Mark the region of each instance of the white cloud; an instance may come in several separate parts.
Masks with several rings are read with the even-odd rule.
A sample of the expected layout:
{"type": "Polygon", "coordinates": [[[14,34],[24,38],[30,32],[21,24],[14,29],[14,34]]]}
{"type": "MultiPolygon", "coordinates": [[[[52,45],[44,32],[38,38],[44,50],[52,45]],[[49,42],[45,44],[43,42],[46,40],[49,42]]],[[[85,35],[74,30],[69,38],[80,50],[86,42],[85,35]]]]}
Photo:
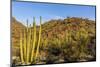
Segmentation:
{"type": "Polygon", "coordinates": [[[64,19],[64,17],[60,16],[56,16],[52,19],[64,19]]]}

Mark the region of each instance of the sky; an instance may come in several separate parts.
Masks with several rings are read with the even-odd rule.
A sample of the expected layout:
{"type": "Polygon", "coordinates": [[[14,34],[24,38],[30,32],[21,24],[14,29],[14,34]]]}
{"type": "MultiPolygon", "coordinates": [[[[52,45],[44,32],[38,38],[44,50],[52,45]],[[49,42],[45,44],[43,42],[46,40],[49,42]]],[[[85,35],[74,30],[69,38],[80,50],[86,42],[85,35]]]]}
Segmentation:
{"type": "Polygon", "coordinates": [[[13,1],[12,4],[12,16],[16,18],[18,21],[23,22],[23,24],[27,24],[26,23],[27,18],[30,24],[33,22],[33,17],[36,17],[36,24],[39,25],[39,17],[42,16],[42,23],[45,23],[43,22],[48,21],[52,19],[63,19],[67,17],[78,17],[87,18],[93,20],[95,20],[95,6],[85,6],[79,5],[65,4],[67,5],[63,4],[55,4],[51,3],[53,4],[49,3],[43,3],[29,2],[19,2],[13,1]]]}

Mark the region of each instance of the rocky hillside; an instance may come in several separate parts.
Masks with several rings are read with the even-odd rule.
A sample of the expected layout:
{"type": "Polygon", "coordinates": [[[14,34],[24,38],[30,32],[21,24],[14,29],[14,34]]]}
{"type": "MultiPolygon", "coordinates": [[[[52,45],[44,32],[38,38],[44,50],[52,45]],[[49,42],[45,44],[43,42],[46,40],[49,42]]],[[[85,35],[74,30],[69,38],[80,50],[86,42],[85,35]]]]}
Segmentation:
{"type": "MultiPolygon", "coordinates": [[[[61,59],[62,60],[64,61],[62,62],[69,62],[78,61],[82,61],[95,60],[96,56],[96,22],[92,20],[86,19],[75,17],[67,17],[69,18],[54,20],[56,19],[52,20],[51,20],[42,24],[42,29],[40,49],[40,56],[41,60],[40,62],[42,62],[42,60],[46,63],[59,63],[61,59]],[[43,58],[44,58],[45,58],[44,61],[43,58]]],[[[26,27],[14,18],[12,18],[11,29],[12,46],[12,52],[13,56],[19,56],[19,33],[22,32],[22,29],[26,28],[26,27]]],[[[37,26],[37,38],[38,36],[39,26],[37,26]]],[[[38,41],[38,38],[37,39],[38,41]]]]}
{"type": "Polygon", "coordinates": [[[15,55],[20,52],[16,52],[19,50],[19,35],[21,31],[22,33],[22,29],[26,28],[25,27],[22,23],[18,21],[13,17],[12,19],[11,26],[11,38],[12,42],[11,40],[12,44],[12,49],[13,47],[12,52],[12,54],[15,55]]]}
{"type": "Polygon", "coordinates": [[[43,35],[42,33],[43,37],[50,38],[58,37],[63,38],[66,33],[66,32],[69,28],[70,26],[70,30],[75,31],[77,31],[81,28],[83,28],[89,32],[87,33],[93,34],[94,36],[95,30],[95,21],[90,20],[86,19],[79,18],[75,17],[69,18],[68,16],[68,18],[61,20],[63,19],[55,20],[51,20],[43,24],[42,25],[42,31],[43,35]]]}

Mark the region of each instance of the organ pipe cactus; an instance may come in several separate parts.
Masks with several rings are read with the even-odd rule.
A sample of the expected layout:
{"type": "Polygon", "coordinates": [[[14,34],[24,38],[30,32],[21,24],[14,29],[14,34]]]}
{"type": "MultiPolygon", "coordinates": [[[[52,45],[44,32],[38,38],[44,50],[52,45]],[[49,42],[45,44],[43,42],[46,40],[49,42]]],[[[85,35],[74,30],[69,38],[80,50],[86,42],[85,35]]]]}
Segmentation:
{"type": "Polygon", "coordinates": [[[20,52],[21,62],[22,64],[26,63],[24,64],[29,64],[33,63],[33,61],[37,62],[36,61],[39,51],[40,44],[41,34],[41,19],[42,19],[40,16],[40,23],[39,36],[38,41],[35,39],[37,39],[36,36],[36,26],[35,17],[32,19],[34,19],[33,26],[31,30],[31,26],[32,25],[28,26],[28,19],[27,21],[27,25],[26,29],[23,30],[20,34],[20,52]],[[36,46],[36,42],[38,42],[37,44],[36,46]],[[36,51],[35,49],[36,47],[36,51]]]}
{"type": "Polygon", "coordinates": [[[32,19],[34,19],[33,26],[33,31],[35,32],[31,33],[35,36],[32,36],[32,40],[34,40],[32,43],[32,49],[31,58],[31,62],[33,62],[34,53],[35,51],[36,39],[36,28],[35,17],[32,19]]]}

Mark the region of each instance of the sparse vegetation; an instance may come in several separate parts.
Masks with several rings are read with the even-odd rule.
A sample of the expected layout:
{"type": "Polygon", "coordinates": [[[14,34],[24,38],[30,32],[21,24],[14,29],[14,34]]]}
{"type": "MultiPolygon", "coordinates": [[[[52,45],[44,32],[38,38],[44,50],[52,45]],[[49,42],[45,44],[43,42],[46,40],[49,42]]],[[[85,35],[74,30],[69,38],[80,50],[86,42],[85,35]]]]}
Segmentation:
{"type": "Polygon", "coordinates": [[[95,21],[81,18],[73,17],[70,18],[70,17],[63,19],[55,20],[51,20],[47,22],[43,23],[41,23],[42,22],[42,18],[40,16],[40,25],[38,26],[37,26],[35,21],[35,17],[34,16],[33,26],[31,25],[29,26],[27,22],[27,27],[23,25],[19,22],[14,19],[13,17],[14,21],[12,21],[12,50],[14,49],[16,50],[12,51],[13,53],[13,57],[16,57],[13,59],[11,59],[15,62],[16,59],[16,65],[20,65],[25,64],[25,65],[30,64],[47,64],[54,63],[71,62],[88,61],[92,60],[90,61],[96,60],[96,41],[95,42],[96,38],[95,25],[95,21]],[[19,26],[18,27],[18,28],[15,27],[19,26]],[[20,29],[20,33],[19,32],[20,29]],[[20,36],[18,35],[20,34],[20,36]]]}

